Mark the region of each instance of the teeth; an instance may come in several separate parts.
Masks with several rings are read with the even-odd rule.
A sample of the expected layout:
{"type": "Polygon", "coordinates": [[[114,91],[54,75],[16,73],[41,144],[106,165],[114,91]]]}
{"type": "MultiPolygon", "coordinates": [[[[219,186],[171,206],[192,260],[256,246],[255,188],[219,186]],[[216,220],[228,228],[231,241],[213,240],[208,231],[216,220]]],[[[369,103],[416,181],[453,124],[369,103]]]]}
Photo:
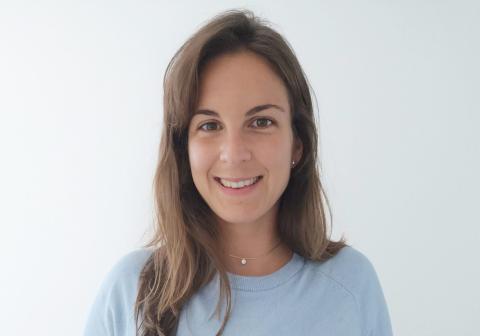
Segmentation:
{"type": "Polygon", "coordinates": [[[256,182],[259,178],[260,177],[255,177],[250,179],[237,182],[234,182],[223,179],[220,179],[221,184],[224,186],[231,188],[240,188],[251,185],[256,182]]]}

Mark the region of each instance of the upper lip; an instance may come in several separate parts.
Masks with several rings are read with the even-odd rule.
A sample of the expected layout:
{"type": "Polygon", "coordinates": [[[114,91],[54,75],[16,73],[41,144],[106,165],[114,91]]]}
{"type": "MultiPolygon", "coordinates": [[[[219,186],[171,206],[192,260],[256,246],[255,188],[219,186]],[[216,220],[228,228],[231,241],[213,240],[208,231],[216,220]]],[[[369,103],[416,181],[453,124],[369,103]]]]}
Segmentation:
{"type": "Polygon", "coordinates": [[[248,177],[237,178],[223,177],[214,177],[217,179],[221,179],[233,182],[237,182],[251,179],[257,177],[261,177],[261,175],[256,175],[258,176],[248,177]]]}

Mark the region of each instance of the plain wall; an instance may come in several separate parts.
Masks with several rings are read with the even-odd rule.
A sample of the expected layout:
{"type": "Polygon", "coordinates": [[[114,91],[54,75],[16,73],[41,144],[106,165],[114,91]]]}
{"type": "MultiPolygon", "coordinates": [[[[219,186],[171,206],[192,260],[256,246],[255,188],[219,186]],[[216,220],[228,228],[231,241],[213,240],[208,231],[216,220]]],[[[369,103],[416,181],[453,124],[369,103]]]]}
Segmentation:
{"type": "Polygon", "coordinates": [[[479,112],[480,6],[478,1],[349,1],[0,1],[0,23],[0,333],[4,335],[32,335],[45,336],[80,335],[101,281],[117,259],[145,242],[153,222],[152,180],[158,153],[162,115],[162,79],[167,63],[183,42],[208,19],[222,10],[244,7],[271,21],[292,45],[316,93],[318,101],[322,179],[332,207],[334,239],[345,233],[349,243],[364,253],[375,266],[387,299],[395,335],[478,335],[479,301],[480,217],[478,213],[480,159],[479,112]]]}

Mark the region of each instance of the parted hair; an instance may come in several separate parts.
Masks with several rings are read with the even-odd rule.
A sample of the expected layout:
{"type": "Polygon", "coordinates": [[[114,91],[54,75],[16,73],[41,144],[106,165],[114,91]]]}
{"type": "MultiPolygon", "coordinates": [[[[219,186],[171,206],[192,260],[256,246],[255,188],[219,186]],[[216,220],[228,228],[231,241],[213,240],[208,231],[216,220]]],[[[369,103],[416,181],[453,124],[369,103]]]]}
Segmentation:
{"type": "Polygon", "coordinates": [[[238,9],[222,12],[204,25],[181,46],[169,63],[164,76],[163,123],[158,161],[153,182],[155,218],[153,236],[144,246],[153,251],[141,271],[134,311],[138,336],[165,336],[174,334],[182,307],[189,298],[218,274],[220,283],[220,292],[216,310],[219,319],[222,300],[226,300],[226,309],[221,327],[216,335],[222,334],[231,312],[231,291],[226,270],[219,257],[218,229],[214,214],[198,192],[193,182],[188,155],[188,128],[198,101],[200,76],[207,62],[222,54],[248,51],[264,58],[283,82],[287,89],[291,115],[291,125],[293,133],[303,144],[302,157],[292,170],[288,184],[280,198],[277,223],[281,240],[293,251],[309,260],[324,261],[336,255],[339,250],[347,245],[343,236],[339,241],[331,241],[326,209],[332,219],[329,203],[320,180],[320,167],[317,156],[318,135],[314,117],[311,93],[307,79],[290,45],[267,21],[256,16],[250,10],[238,9]]]}

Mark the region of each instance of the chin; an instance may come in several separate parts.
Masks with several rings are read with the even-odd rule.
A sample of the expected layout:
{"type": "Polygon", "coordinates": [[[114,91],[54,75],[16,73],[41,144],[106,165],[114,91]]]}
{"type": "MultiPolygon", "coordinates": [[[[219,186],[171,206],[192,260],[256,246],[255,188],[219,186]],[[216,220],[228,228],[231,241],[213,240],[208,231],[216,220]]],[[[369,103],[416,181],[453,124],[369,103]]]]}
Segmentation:
{"type": "Polygon", "coordinates": [[[245,215],[246,211],[244,210],[242,211],[238,211],[238,214],[237,214],[230,212],[227,214],[220,213],[216,215],[218,217],[220,221],[233,224],[248,224],[256,221],[260,219],[261,216],[251,216],[253,215],[247,216],[245,215]]]}

